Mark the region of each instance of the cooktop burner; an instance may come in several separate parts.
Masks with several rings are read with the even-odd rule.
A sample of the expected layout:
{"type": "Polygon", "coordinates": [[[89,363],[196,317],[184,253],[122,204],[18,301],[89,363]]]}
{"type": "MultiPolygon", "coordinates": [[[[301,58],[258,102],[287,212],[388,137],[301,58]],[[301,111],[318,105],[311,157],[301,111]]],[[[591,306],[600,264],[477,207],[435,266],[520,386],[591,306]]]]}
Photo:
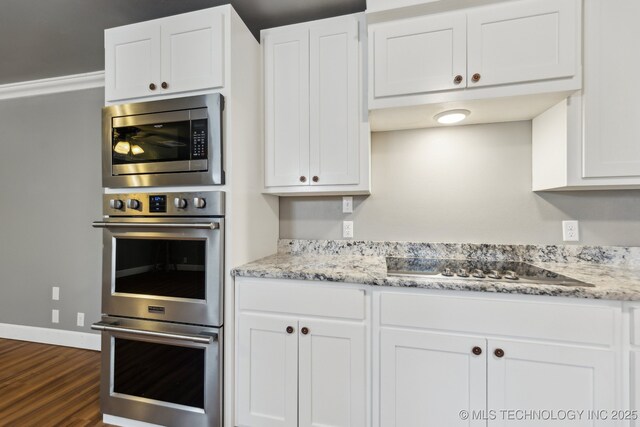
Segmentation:
{"type": "Polygon", "coordinates": [[[449,278],[479,280],[490,280],[503,282],[544,284],[566,286],[594,287],[594,285],[565,276],[522,262],[496,261],[460,260],[446,259],[407,258],[386,257],[387,271],[389,276],[411,276],[416,277],[433,276],[443,278],[449,278]]]}

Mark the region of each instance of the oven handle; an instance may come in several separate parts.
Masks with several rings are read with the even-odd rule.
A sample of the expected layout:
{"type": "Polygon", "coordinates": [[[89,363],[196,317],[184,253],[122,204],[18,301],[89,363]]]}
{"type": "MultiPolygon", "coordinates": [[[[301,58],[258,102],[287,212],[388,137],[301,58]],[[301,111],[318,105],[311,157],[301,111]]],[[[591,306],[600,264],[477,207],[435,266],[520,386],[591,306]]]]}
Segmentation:
{"type": "Polygon", "coordinates": [[[139,222],[135,223],[123,222],[112,222],[96,221],[92,223],[94,228],[153,228],[186,229],[203,229],[214,230],[220,228],[220,224],[215,222],[201,223],[153,223],[139,222]]]}
{"type": "Polygon", "coordinates": [[[160,332],[123,327],[116,324],[101,322],[91,324],[91,329],[100,331],[129,333],[135,335],[147,336],[194,342],[196,343],[209,344],[216,338],[214,335],[179,334],[166,332],[160,332]]]}

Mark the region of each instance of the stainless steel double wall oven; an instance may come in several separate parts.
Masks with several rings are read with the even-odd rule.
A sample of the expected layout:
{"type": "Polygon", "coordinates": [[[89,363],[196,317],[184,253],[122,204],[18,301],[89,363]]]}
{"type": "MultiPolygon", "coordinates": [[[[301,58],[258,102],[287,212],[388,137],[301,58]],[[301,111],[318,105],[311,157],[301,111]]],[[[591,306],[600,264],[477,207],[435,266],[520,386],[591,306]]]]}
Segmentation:
{"type": "Polygon", "coordinates": [[[91,327],[102,332],[101,408],[104,414],[168,426],[222,426],[224,243],[225,196],[221,191],[135,191],[131,187],[223,184],[221,119],[223,100],[219,94],[104,108],[103,182],[106,187],[124,187],[121,193],[103,195],[104,217],[92,225],[103,230],[102,320],[91,327]]]}

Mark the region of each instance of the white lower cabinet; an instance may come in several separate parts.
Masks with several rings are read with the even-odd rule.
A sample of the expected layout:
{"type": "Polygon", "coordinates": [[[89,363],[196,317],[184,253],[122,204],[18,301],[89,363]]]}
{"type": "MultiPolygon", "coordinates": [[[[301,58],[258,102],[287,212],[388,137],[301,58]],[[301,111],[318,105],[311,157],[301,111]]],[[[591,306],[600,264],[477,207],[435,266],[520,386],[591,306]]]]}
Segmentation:
{"type": "Polygon", "coordinates": [[[629,366],[629,380],[628,389],[629,395],[630,425],[633,427],[640,427],[640,303],[636,302],[626,303],[625,312],[628,322],[628,333],[625,340],[628,350],[626,354],[629,366]]]}
{"type": "Polygon", "coordinates": [[[616,421],[627,410],[640,410],[640,305],[626,304],[614,301],[522,295],[491,295],[483,293],[379,288],[368,290],[363,286],[288,280],[236,278],[237,364],[237,427],[437,427],[640,426],[629,418],[616,421]],[[622,328],[624,318],[630,319],[628,327],[622,328]]]}
{"type": "Polygon", "coordinates": [[[616,351],[593,349],[555,344],[545,344],[508,340],[488,340],[487,385],[487,407],[495,413],[495,420],[490,420],[488,425],[492,427],[553,425],[558,426],[569,425],[574,426],[617,425],[608,420],[600,423],[589,420],[587,414],[616,408],[616,351]],[[562,417],[562,411],[585,411],[581,420],[560,419],[556,420],[533,419],[533,415],[539,413],[544,418],[544,411],[555,414],[558,418],[562,417]],[[502,410],[515,411],[530,411],[532,420],[518,419],[525,416],[526,412],[519,416],[517,412],[506,413],[502,410]]]}
{"type": "Polygon", "coordinates": [[[374,348],[374,359],[379,346],[379,359],[374,364],[374,383],[379,385],[378,393],[374,393],[374,425],[380,427],[406,427],[475,426],[502,427],[529,426],[612,426],[627,425],[611,419],[612,411],[624,407],[620,398],[622,357],[619,347],[621,304],[613,302],[596,303],[550,297],[515,296],[506,298],[438,292],[374,292],[374,334],[380,337],[374,348]],[[607,419],[596,420],[598,411],[607,411],[607,419]],[[543,327],[548,322],[555,324],[553,328],[543,327]]]}
{"type": "MultiPolygon", "coordinates": [[[[237,425],[250,427],[367,427],[368,351],[367,324],[363,321],[326,317],[322,318],[301,315],[300,308],[315,299],[317,310],[324,311],[323,301],[316,298],[318,289],[322,295],[322,287],[311,290],[315,295],[309,294],[305,288],[290,292],[279,283],[267,281],[252,293],[249,284],[245,290],[240,280],[238,327],[238,388],[237,425]],[[285,298],[287,303],[269,301],[269,297],[261,301],[260,293],[266,289],[274,299],[285,298]],[[291,314],[274,314],[272,310],[289,310],[291,314]]],[[[364,291],[360,290],[353,294],[353,289],[345,289],[345,298],[360,296],[354,316],[364,308],[364,291]]],[[[325,301],[341,297],[340,292],[334,295],[335,289],[329,289],[325,301]]],[[[332,311],[349,314],[349,307],[336,308],[332,311]]],[[[331,307],[326,307],[326,312],[331,314],[331,307]]]]}
{"type": "Polygon", "coordinates": [[[380,426],[412,427],[426,426],[477,426],[484,425],[482,421],[472,422],[462,420],[459,414],[462,409],[479,412],[486,408],[486,356],[484,339],[464,336],[452,336],[421,331],[382,328],[380,335],[380,426]],[[473,348],[480,349],[481,353],[473,354],[473,348]]]}

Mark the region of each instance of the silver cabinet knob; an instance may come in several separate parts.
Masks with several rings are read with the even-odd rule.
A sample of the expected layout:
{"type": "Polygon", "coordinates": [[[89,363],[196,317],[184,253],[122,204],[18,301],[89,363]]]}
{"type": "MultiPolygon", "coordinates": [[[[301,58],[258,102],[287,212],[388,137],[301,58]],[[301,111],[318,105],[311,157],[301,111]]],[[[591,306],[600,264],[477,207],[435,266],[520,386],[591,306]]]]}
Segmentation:
{"type": "Polygon", "coordinates": [[[203,198],[199,198],[197,197],[193,199],[193,204],[197,209],[201,209],[205,208],[206,204],[206,200],[203,198]]]}
{"type": "Polygon", "coordinates": [[[488,274],[488,277],[494,279],[501,279],[502,276],[500,274],[497,270],[491,270],[490,274],[488,274]]]}
{"type": "Polygon", "coordinates": [[[183,198],[176,197],[174,200],[174,206],[179,209],[183,209],[187,207],[187,200],[183,198]]]}
{"type": "Polygon", "coordinates": [[[136,199],[128,199],[127,202],[127,208],[136,210],[140,209],[140,201],[136,199]]]}
{"type": "Polygon", "coordinates": [[[485,276],[483,270],[479,269],[475,269],[472,274],[473,277],[478,278],[484,278],[485,276]]]}
{"type": "Polygon", "coordinates": [[[115,209],[119,210],[123,209],[124,205],[123,201],[119,199],[111,199],[109,202],[109,206],[111,209],[115,209]]]}

